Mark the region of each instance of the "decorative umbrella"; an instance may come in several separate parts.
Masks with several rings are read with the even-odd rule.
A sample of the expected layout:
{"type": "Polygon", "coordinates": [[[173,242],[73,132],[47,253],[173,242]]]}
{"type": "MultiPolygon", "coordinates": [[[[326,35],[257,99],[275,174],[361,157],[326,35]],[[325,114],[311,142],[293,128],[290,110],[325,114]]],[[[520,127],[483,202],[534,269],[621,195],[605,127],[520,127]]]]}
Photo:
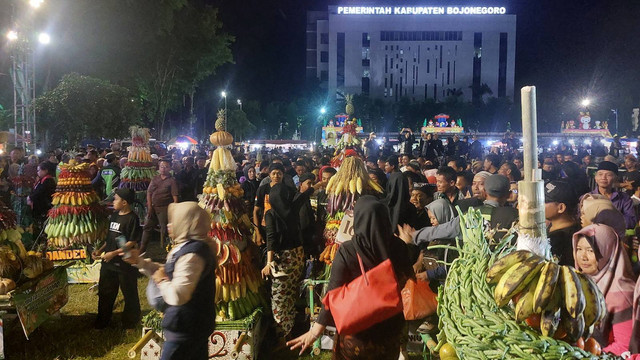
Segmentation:
{"type": "Polygon", "coordinates": [[[181,143],[198,144],[198,141],[194,139],[191,137],[184,135],[180,135],[170,140],[168,143],[172,144],[173,143],[181,143]]]}

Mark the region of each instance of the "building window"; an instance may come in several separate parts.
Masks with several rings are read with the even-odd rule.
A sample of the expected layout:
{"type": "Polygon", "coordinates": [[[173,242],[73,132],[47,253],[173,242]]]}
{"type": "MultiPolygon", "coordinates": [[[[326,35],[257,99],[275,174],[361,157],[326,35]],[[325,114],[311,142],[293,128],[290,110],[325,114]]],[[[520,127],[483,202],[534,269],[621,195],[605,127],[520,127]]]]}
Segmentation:
{"type": "Polygon", "coordinates": [[[430,59],[427,59],[427,73],[431,72],[430,71],[430,59]]]}
{"type": "Polygon", "coordinates": [[[320,80],[323,81],[328,81],[328,71],[326,70],[321,70],[320,75],[320,80]]]}
{"type": "Polygon", "coordinates": [[[336,75],[337,85],[338,89],[343,89],[345,82],[345,33],[340,31],[337,35],[337,49],[336,53],[337,57],[336,66],[336,75]]]}
{"type": "Polygon", "coordinates": [[[328,44],[329,42],[329,34],[327,33],[321,33],[320,36],[320,43],[323,44],[328,44]]]}
{"type": "Polygon", "coordinates": [[[370,65],[370,60],[368,59],[363,59],[362,62],[362,66],[365,67],[369,67],[370,65]]]}
{"type": "Polygon", "coordinates": [[[506,83],[507,61],[508,33],[500,33],[499,54],[498,84],[498,97],[506,97],[506,83]]]}
{"type": "Polygon", "coordinates": [[[385,89],[385,91],[388,86],[388,78],[385,77],[385,86],[384,84],[385,89]]]}
{"type": "Polygon", "coordinates": [[[481,60],[482,38],[482,33],[476,32],[474,35],[474,56],[473,60],[472,81],[472,98],[474,101],[478,101],[480,97],[480,93],[479,92],[481,84],[481,60]]]}
{"type": "Polygon", "coordinates": [[[381,41],[462,41],[462,31],[380,31],[380,37],[381,41]]]}
{"type": "Polygon", "coordinates": [[[328,62],[328,58],[329,56],[328,51],[321,51],[320,55],[320,59],[321,63],[326,63],[328,62]]]}
{"type": "Polygon", "coordinates": [[[447,85],[451,84],[450,83],[450,72],[451,68],[450,65],[451,65],[449,61],[447,63],[447,85]]]}
{"type": "Polygon", "coordinates": [[[361,80],[361,86],[362,94],[367,95],[369,95],[370,89],[370,78],[368,77],[363,77],[361,80]]]}
{"type": "Polygon", "coordinates": [[[443,56],[443,46],[440,46],[440,67],[442,70],[443,56]]]}
{"type": "Polygon", "coordinates": [[[453,82],[455,85],[456,81],[456,62],[454,59],[453,66],[453,82]]]}
{"type": "Polygon", "coordinates": [[[437,84],[434,84],[433,88],[434,96],[434,100],[437,100],[437,84]]]}
{"type": "Polygon", "coordinates": [[[362,46],[365,47],[369,47],[370,45],[370,37],[368,33],[362,33],[362,46]]]}
{"type": "Polygon", "coordinates": [[[385,74],[388,73],[388,60],[389,60],[387,55],[385,55],[385,74]]]}

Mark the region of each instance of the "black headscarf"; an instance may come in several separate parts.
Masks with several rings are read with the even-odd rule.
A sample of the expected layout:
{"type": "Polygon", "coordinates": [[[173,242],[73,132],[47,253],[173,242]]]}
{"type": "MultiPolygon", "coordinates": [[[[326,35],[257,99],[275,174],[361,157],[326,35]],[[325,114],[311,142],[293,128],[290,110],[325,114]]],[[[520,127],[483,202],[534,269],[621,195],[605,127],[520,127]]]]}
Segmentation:
{"type": "Polygon", "coordinates": [[[394,237],[391,226],[388,209],[372,195],[365,195],[357,200],[354,210],[354,235],[352,239],[353,245],[358,253],[361,257],[365,266],[369,268],[373,267],[385,260],[389,258],[389,247],[390,239],[394,237]]]}
{"type": "Polygon", "coordinates": [[[286,186],[282,183],[278,183],[270,189],[269,194],[269,202],[271,206],[271,209],[278,220],[279,226],[286,226],[287,222],[292,214],[291,211],[294,194],[290,187],[286,186]]]}
{"type": "Polygon", "coordinates": [[[391,221],[391,233],[395,232],[398,224],[408,224],[415,227],[415,207],[410,202],[410,190],[407,178],[400,172],[395,172],[390,175],[386,188],[387,196],[384,200],[388,207],[391,221]]]}

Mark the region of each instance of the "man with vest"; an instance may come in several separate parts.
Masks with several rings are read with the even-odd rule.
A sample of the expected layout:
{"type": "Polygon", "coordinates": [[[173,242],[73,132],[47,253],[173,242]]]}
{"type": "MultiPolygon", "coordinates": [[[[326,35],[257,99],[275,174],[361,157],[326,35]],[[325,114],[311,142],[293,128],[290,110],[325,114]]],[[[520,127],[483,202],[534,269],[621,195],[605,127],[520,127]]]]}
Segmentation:
{"type": "MultiPolygon", "coordinates": [[[[487,177],[484,183],[486,194],[486,198],[483,203],[478,209],[489,226],[490,229],[495,231],[494,240],[500,240],[507,232],[518,218],[518,212],[515,208],[505,205],[510,192],[508,179],[502,175],[496,174],[487,177]]],[[[429,242],[434,239],[452,238],[461,237],[460,222],[460,218],[458,215],[449,222],[435,226],[430,227],[426,227],[417,231],[406,225],[402,228],[399,228],[399,237],[408,244],[413,244],[418,245],[424,242],[429,242]]]]}
{"type": "Polygon", "coordinates": [[[104,193],[107,199],[112,198],[113,196],[113,192],[118,188],[120,181],[120,174],[121,170],[118,164],[116,156],[112,151],[105,156],[106,164],[102,169],[99,176],[103,179],[105,185],[105,189],[104,193]]]}

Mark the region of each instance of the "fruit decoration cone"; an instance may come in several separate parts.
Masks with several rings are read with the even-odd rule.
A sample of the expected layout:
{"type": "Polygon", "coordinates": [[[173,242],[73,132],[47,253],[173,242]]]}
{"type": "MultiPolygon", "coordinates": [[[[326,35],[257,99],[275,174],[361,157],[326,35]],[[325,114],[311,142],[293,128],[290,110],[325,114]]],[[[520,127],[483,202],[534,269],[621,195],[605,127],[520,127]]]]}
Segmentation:
{"type": "Polygon", "coordinates": [[[380,185],[370,179],[367,172],[365,164],[359,157],[354,155],[346,157],[335,175],[329,180],[326,191],[328,196],[326,209],[327,217],[326,225],[323,233],[325,241],[325,248],[318,260],[323,261],[328,265],[331,264],[338,249],[339,245],[336,241],[336,237],[341,224],[346,212],[353,211],[356,203],[360,196],[369,194],[378,196],[382,194],[383,190],[380,185]]]}
{"type": "Polygon", "coordinates": [[[129,188],[135,191],[146,191],[153,177],[157,175],[156,168],[152,161],[149,145],[149,140],[150,136],[149,129],[136,126],[130,126],[132,141],[132,145],[127,148],[128,152],[127,162],[121,172],[121,181],[119,187],[124,188],[129,188]]]}
{"type": "Polygon", "coordinates": [[[210,137],[211,143],[217,147],[213,153],[203,191],[199,198],[199,205],[211,215],[211,228],[209,235],[216,243],[218,262],[216,272],[216,320],[221,321],[235,320],[248,316],[258,307],[266,304],[260,273],[253,260],[256,256],[256,248],[250,240],[252,236],[252,226],[242,199],[243,191],[236,179],[236,164],[227,146],[233,143],[233,136],[224,130],[224,110],[218,113],[217,130],[210,137]]]}
{"type": "Polygon", "coordinates": [[[355,111],[353,103],[353,95],[345,95],[346,105],[345,110],[347,114],[347,118],[343,125],[340,139],[336,145],[334,156],[331,161],[332,167],[338,168],[346,157],[357,154],[362,157],[361,150],[361,141],[357,136],[357,130],[358,124],[357,120],[353,115],[355,111]]]}
{"type": "Polygon", "coordinates": [[[88,170],[89,164],[85,163],[77,165],[71,163],[61,165],[61,171],[56,190],[52,198],[53,207],[48,213],[48,220],[44,230],[48,238],[48,244],[50,248],[63,248],[75,246],[94,244],[105,237],[108,229],[108,214],[106,208],[99,204],[100,199],[92,187],[88,170]]]}

